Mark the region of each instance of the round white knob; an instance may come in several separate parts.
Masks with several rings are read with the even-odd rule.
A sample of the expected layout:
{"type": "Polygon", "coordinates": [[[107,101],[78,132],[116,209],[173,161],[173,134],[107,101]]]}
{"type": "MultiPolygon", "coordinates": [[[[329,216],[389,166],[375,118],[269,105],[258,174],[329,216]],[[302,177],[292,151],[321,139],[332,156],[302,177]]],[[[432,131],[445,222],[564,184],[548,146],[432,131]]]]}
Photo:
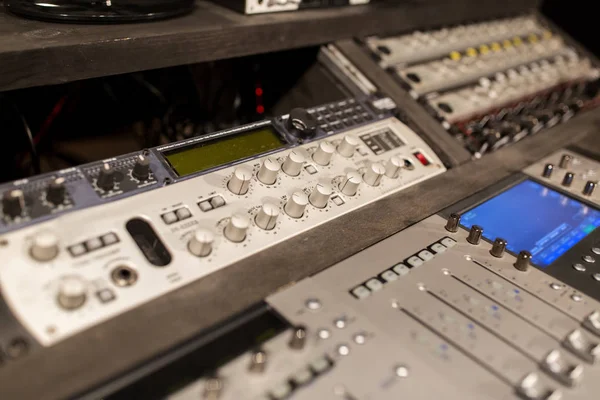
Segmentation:
{"type": "Polygon", "coordinates": [[[357,193],[358,187],[361,182],[361,175],[355,171],[347,173],[347,174],[342,182],[340,183],[339,188],[342,193],[349,196],[353,196],[357,193]]]}
{"type": "Polygon", "coordinates": [[[267,185],[271,185],[275,183],[277,179],[278,173],[281,167],[280,163],[274,158],[269,157],[265,159],[257,175],[259,181],[267,185]]]}
{"type": "Polygon", "coordinates": [[[319,146],[312,156],[313,161],[321,166],[325,166],[329,164],[333,155],[335,151],[335,147],[329,142],[324,141],[319,144],[319,146]]]}
{"type": "Polygon", "coordinates": [[[385,174],[387,177],[395,179],[399,176],[400,169],[402,168],[404,164],[402,159],[401,158],[397,156],[393,156],[387,161],[385,169],[385,174]]]}
{"type": "Polygon", "coordinates": [[[201,228],[195,231],[193,235],[190,239],[188,243],[188,250],[194,255],[198,257],[203,257],[207,256],[211,253],[214,240],[214,233],[207,229],[201,228]]]}
{"type": "Polygon", "coordinates": [[[277,219],[280,213],[280,209],[277,205],[270,203],[264,203],[255,218],[256,225],[265,230],[272,230],[276,225],[277,219]]]}
{"type": "Polygon", "coordinates": [[[247,215],[242,213],[237,213],[232,215],[224,231],[224,234],[226,238],[233,242],[241,242],[245,239],[247,231],[250,225],[249,219],[247,215]]]}
{"type": "Polygon", "coordinates": [[[359,143],[358,139],[355,136],[345,135],[342,140],[337,147],[338,153],[343,156],[348,158],[353,156],[357,147],[359,143]]]}
{"type": "Polygon", "coordinates": [[[59,239],[54,233],[50,232],[41,232],[33,237],[32,244],[30,251],[31,257],[37,261],[44,262],[50,261],[58,255],[59,251],[59,239]]]}
{"type": "Polygon", "coordinates": [[[308,197],[303,191],[298,191],[293,193],[289,200],[287,202],[284,207],[286,214],[293,218],[301,218],[308,203],[308,197]]]}
{"type": "Polygon", "coordinates": [[[363,180],[370,186],[378,186],[385,172],[385,168],[382,164],[378,163],[372,163],[367,169],[363,176],[363,180]]]}
{"type": "Polygon", "coordinates": [[[70,275],[62,278],[59,282],[57,301],[61,307],[68,310],[72,310],[81,307],[85,302],[87,298],[87,285],[83,278],[76,275],[70,275]]]}
{"type": "Polygon", "coordinates": [[[242,195],[248,192],[252,176],[252,171],[249,167],[245,166],[240,166],[235,169],[233,174],[227,185],[228,189],[233,193],[237,195],[242,195]]]}
{"type": "Polygon", "coordinates": [[[303,152],[299,149],[295,149],[290,152],[283,164],[282,169],[287,175],[294,176],[298,176],[300,173],[303,165],[305,161],[305,156],[303,152]]]}
{"type": "Polygon", "coordinates": [[[309,197],[309,201],[314,207],[321,208],[325,208],[332,193],[332,189],[330,185],[318,183],[311,193],[309,197]]]}

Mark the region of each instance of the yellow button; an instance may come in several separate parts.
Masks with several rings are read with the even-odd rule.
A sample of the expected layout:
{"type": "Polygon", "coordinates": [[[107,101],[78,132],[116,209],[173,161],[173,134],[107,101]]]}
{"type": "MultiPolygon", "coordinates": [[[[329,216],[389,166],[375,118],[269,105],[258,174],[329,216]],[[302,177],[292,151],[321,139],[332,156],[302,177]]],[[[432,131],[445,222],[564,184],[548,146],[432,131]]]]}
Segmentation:
{"type": "Polygon", "coordinates": [[[481,54],[485,54],[489,53],[490,49],[489,46],[485,45],[481,45],[479,48],[479,50],[481,54]]]}
{"type": "Polygon", "coordinates": [[[461,59],[461,54],[457,51],[452,51],[449,56],[452,60],[457,61],[461,59]]]}
{"type": "Polygon", "coordinates": [[[512,42],[508,40],[504,40],[503,43],[503,47],[507,49],[511,47],[512,47],[512,42]]]}
{"type": "Polygon", "coordinates": [[[528,37],[529,42],[532,43],[537,43],[539,39],[537,35],[533,34],[530,34],[528,37]]]}
{"type": "Polygon", "coordinates": [[[468,48],[466,51],[466,55],[470,57],[474,57],[478,54],[476,49],[474,48],[468,48]]]}
{"type": "Polygon", "coordinates": [[[501,51],[501,45],[499,43],[495,42],[491,44],[491,49],[496,52],[501,51]]]}
{"type": "Polygon", "coordinates": [[[519,46],[523,43],[522,42],[521,38],[518,37],[514,37],[513,39],[513,43],[515,46],[519,46]]]}

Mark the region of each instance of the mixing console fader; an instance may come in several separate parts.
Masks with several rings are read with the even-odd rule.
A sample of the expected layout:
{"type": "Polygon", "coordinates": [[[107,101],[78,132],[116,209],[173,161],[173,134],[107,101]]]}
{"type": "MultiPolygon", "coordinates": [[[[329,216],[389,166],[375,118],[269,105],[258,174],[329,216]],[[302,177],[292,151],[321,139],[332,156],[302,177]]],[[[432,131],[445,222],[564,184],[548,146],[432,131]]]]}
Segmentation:
{"type": "Polygon", "coordinates": [[[578,51],[559,34],[552,31],[544,22],[533,16],[511,18],[384,38],[372,37],[365,39],[366,46],[382,68],[386,69],[454,136],[476,157],[478,157],[569,119],[578,112],[596,106],[600,73],[593,60],[578,51]]]}

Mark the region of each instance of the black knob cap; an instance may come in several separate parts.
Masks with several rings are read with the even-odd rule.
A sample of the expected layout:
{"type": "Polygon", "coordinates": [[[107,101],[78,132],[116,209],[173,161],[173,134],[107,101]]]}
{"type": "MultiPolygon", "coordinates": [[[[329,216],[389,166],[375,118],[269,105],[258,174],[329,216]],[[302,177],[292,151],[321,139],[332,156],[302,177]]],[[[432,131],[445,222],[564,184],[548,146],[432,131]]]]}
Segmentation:
{"type": "Polygon", "coordinates": [[[98,188],[103,189],[101,190],[109,191],[113,189],[115,184],[115,171],[109,164],[105,163],[102,167],[98,176],[97,180],[97,184],[98,188]]]}
{"type": "Polygon", "coordinates": [[[549,163],[550,164],[546,164],[542,173],[542,176],[545,178],[550,178],[554,170],[554,165],[549,163]]]}
{"type": "Polygon", "coordinates": [[[454,213],[449,216],[449,217],[446,224],[445,229],[450,232],[457,232],[460,222],[460,215],[454,213]]]}
{"type": "Polygon", "coordinates": [[[12,190],[4,194],[2,198],[2,204],[3,214],[12,218],[16,217],[21,216],[25,209],[25,203],[24,194],[22,190],[15,189],[17,190],[12,190]]]}
{"type": "Polygon", "coordinates": [[[593,193],[597,185],[597,182],[592,181],[588,181],[585,185],[583,190],[583,194],[587,196],[591,196],[593,193]]]}
{"type": "Polygon", "coordinates": [[[137,155],[136,162],[132,170],[132,176],[136,179],[143,181],[147,180],[149,176],[150,172],[150,162],[148,158],[143,155],[137,155]]]}
{"type": "Polygon", "coordinates": [[[562,183],[562,185],[566,187],[570,187],[572,183],[574,178],[574,174],[571,172],[567,172],[564,177],[562,183]]]}
{"type": "Polygon", "coordinates": [[[564,154],[561,158],[559,165],[560,168],[565,169],[569,168],[570,167],[572,163],[573,157],[567,154],[564,154]]]}
{"type": "Polygon", "coordinates": [[[290,111],[289,116],[287,122],[287,127],[290,133],[295,136],[302,139],[309,138],[315,134],[316,130],[317,122],[315,118],[309,113],[305,109],[299,108],[295,108],[290,111]]]}
{"type": "Polygon", "coordinates": [[[483,230],[483,228],[477,225],[473,225],[470,230],[467,240],[470,244],[477,245],[479,244],[482,236],[483,230]]]}
{"type": "Polygon", "coordinates": [[[64,203],[66,195],[65,179],[61,177],[54,180],[49,184],[46,193],[46,200],[51,203],[55,205],[59,205],[64,203]]]}
{"type": "Polygon", "coordinates": [[[298,326],[293,329],[292,336],[288,344],[290,348],[296,350],[300,350],[304,348],[306,341],[307,332],[306,327],[302,326],[298,326]]]}
{"type": "Polygon", "coordinates": [[[514,266],[517,270],[522,271],[527,271],[530,265],[532,256],[530,252],[526,251],[521,251],[518,255],[515,263],[514,266]]]}
{"type": "Polygon", "coordinates": [[[490,251],[490,254],[495,257],[499,258],[503,257],[507,244],[506,240],[505,240],[501,238],[496,238],[490,251]]]}

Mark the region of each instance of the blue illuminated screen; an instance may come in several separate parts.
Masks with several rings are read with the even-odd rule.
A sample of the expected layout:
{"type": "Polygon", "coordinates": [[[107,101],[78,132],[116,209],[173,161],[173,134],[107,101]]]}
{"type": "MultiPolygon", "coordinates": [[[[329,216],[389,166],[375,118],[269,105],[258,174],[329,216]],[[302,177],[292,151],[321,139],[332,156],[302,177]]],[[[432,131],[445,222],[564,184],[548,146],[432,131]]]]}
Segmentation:
{"type": "Polygon", "coordinates": [[[594,230],[600,225],[600,211],[531,180],[525,180],[462,215],[461,222],[469,230],[473,224],[483,227],[483,236],[491,241],[499,237],[508,241],[507,249],[514,253],[524,250],[531,251],[533,264],[543,267],[548,266],[594,230]]]}

